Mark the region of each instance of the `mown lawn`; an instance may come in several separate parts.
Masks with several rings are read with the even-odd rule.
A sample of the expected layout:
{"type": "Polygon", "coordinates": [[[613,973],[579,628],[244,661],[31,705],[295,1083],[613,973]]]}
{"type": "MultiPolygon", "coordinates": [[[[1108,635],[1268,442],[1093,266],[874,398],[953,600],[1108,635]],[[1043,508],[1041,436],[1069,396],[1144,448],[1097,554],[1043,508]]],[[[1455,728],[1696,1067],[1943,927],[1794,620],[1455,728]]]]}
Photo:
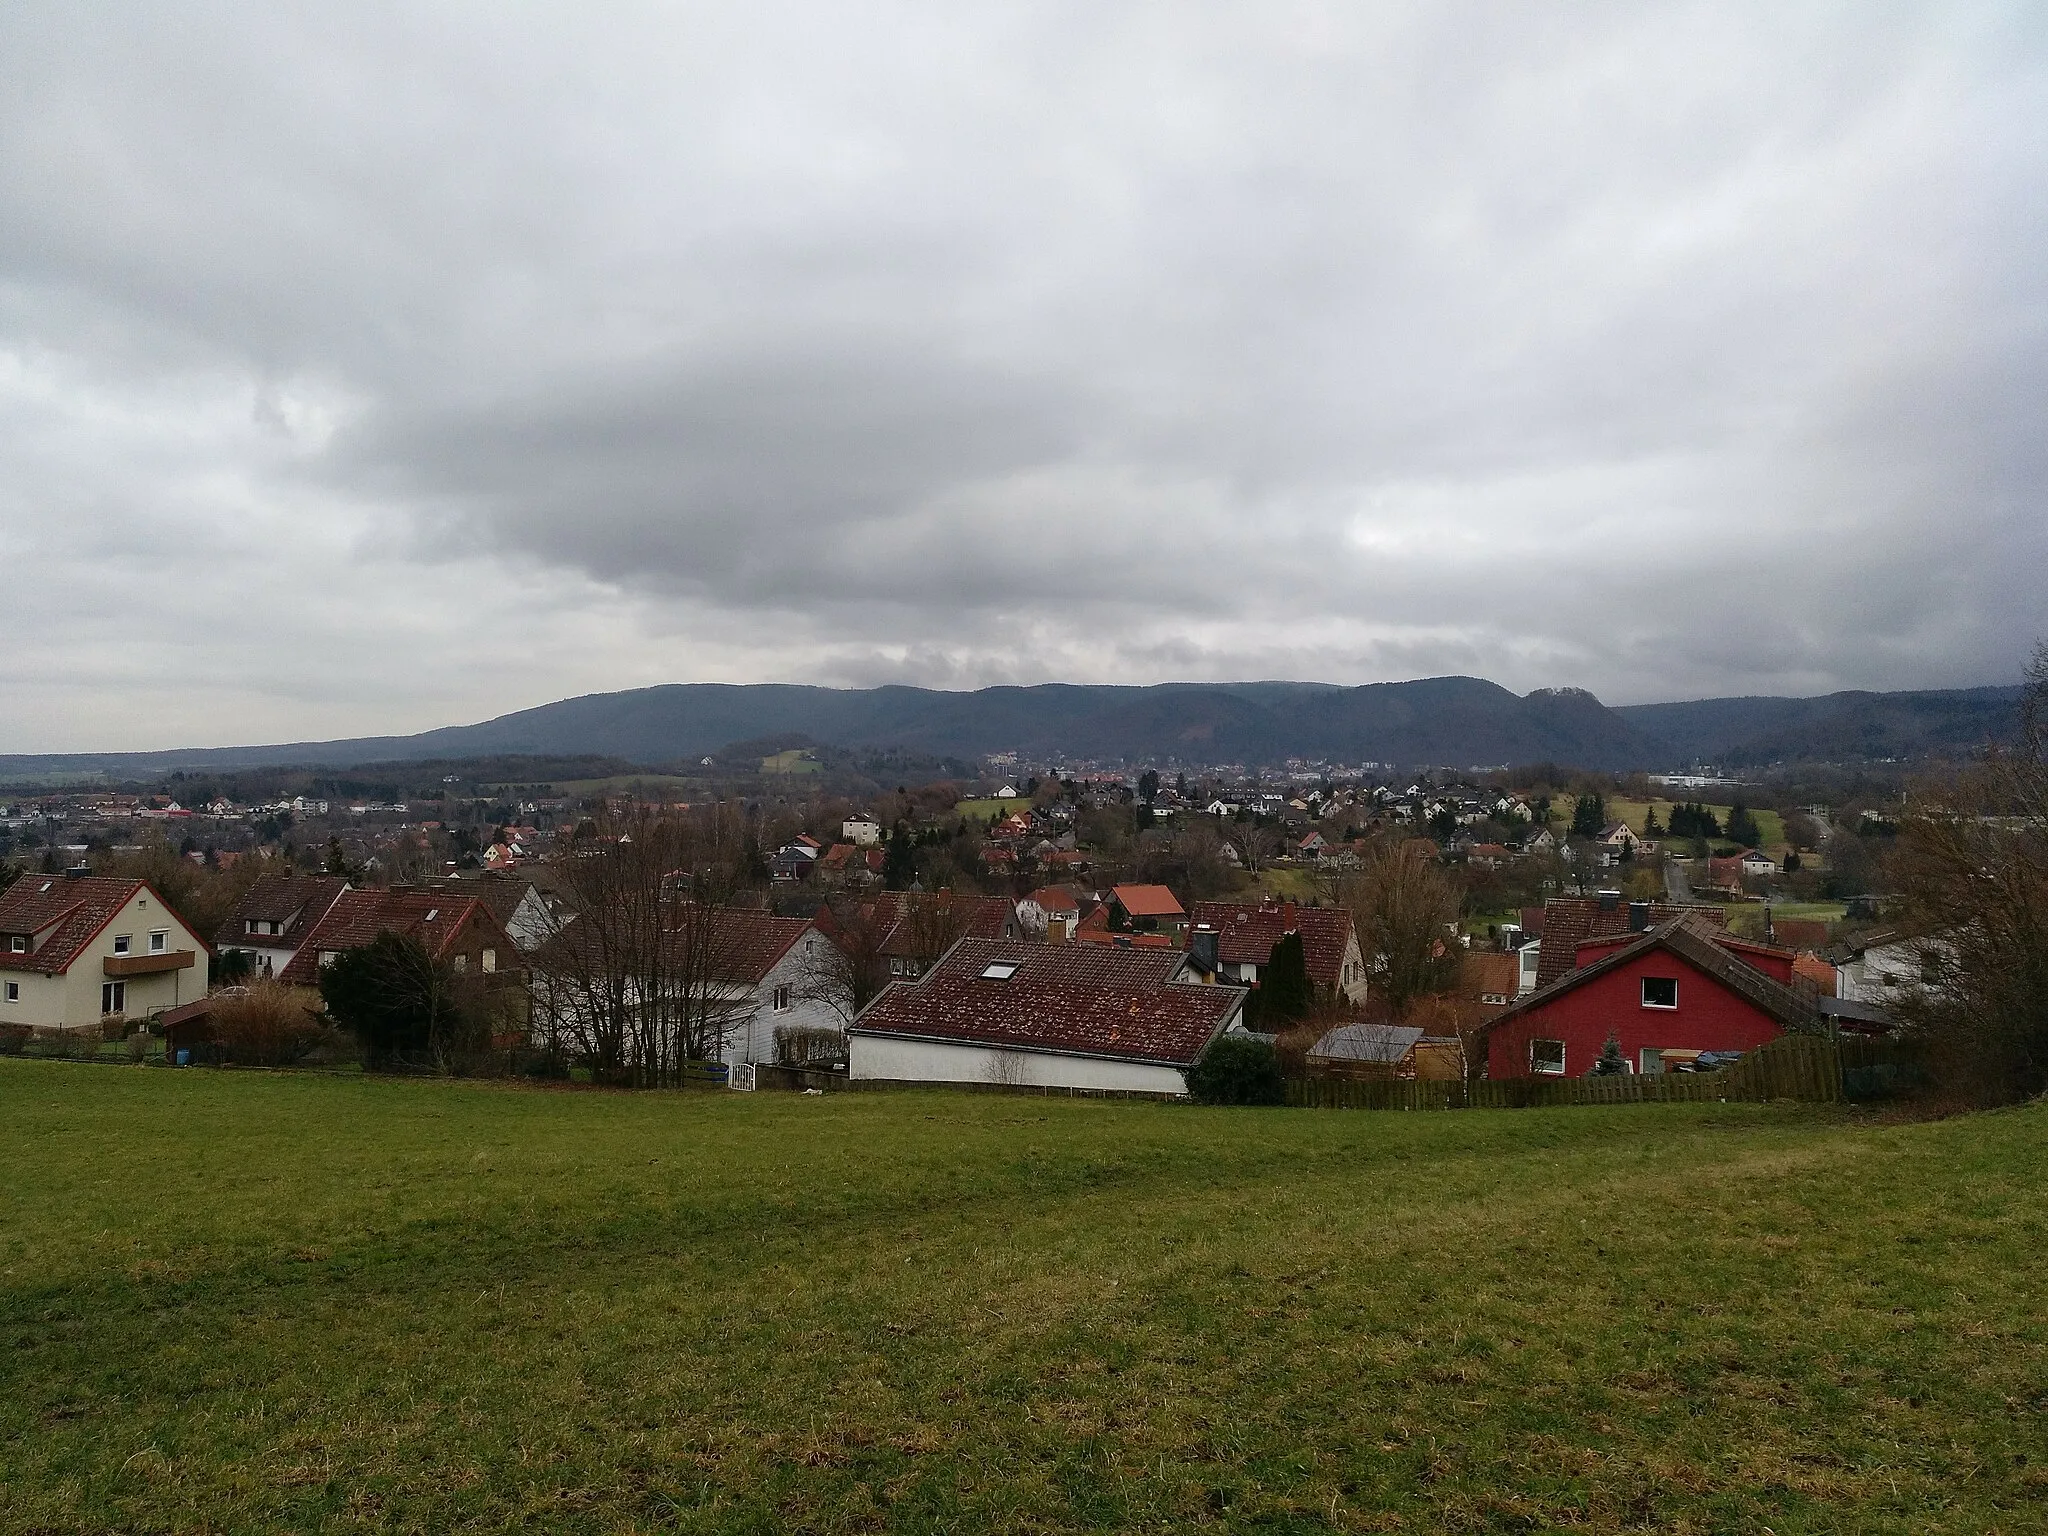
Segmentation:
{"type": "Polygon", "coordinates": [[[1115,1105],[967,1095],[646,1095],[0,1060],[0,1530],[1393,1531],[2038,1531],[2048,1508],[2047,1109],[1903,1126],[1777,1106],[1669,1106],[1436,1115],[1115,1105]]]}

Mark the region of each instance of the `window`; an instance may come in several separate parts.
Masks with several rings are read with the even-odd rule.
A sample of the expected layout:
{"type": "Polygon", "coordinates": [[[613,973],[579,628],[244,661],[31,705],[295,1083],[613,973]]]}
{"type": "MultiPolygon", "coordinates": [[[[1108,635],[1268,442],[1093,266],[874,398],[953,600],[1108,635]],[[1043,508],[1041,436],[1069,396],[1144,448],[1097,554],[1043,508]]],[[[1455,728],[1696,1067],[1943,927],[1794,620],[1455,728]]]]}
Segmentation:
{"type": "Polygon", "coordinates": [[[318,963],[319,967],[325,968],[334,964],[337,958],[337,952],[331,950],[319,952],[318,963]]]}
{"type": "Polygon", "coordinates": [[[125,1010],[125,982],[103,982],[102,993],[102,1015],[124,1014],[125,1010]]]}
{"type": "Polygon", "coordinates": [[[1021,963],[1013,960],[996,960],[990,962],[980,974],[983,979],[1005,981],[1013,977],[1020,968],[1021,963]]]}
{"type": "Polygon", "coordinates": [[[114,954],[118,956],[130,954],[131,946],[131,937],[127,935],[117,935],[113,941],[114,954]]]}
{"type": "Polygon", "coordinates": [[[28,946],[27,936],[17,935],[12,937],[10,946],[13,953],[26,953],[28,946]]]}
{"type": "Polygon", "coordinates": [[[0,993],[0,999],[8,1003],[18,1003],[20,999],[20,986],[18,982],[9,981],[4,983],[4,993],[0,993]]]}
{"type": "Polygon", "coordinates": [[[1530,1071],[1535,1074],[1560,1075],[1565,1072],[1565,1043],[1559,1040],[1547,1039],[1538,1039],[1530,1041],[1530,1071]]]}
{"type": "Polygon", "coordinates": [[[458,953],[453,957],[453,970],[458,974],[464,974],[467,970],[467,962],[468,958],[466,954],[458,953]]]}
{"type": "Polygon", "coordinates": [[[1643,977],[1641,983],[1641,1003],[1644,1008],[1675,1009],[1678,1005],[1678,982],[1676,978],[1643,977]]]}
{"type": "Polygon", "coordinates": [[[788,1012],[791,1006],[791,987],[784,983],[773,988],[771,995],[771,1005],[773,1012],[788,1012]]]}
{"type": "Polygon", "coordinates": [[[167,952],[167,944],[168,936],[167,931],[152,931],[149,936],[149,954],[162,954],[167,952]]]}
{"type": "Polygon", "coordinates": [[[481,953],[481,970],[486,973],[494,973],[497,968],[497,956],[495,948],[484,948],[481,953]]]}

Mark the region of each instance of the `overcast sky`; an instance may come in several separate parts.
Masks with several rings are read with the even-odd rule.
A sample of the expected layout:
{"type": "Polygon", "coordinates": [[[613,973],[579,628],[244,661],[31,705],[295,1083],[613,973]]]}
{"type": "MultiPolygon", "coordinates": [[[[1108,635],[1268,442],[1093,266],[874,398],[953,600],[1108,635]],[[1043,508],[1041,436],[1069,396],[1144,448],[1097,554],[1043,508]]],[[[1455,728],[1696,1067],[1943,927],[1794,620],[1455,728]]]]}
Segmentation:
{"type": "Polygon", "coordinates": [[[0,10],[0,751],[136,749],[414,731],[583,693],[680,680],[925,683],[1287,678],[1358,682],[1469,672],[1515,687],[1584,685],[1610,701],[2012,682],[2048,617],[2048,13],[2039,6],[1072,5],[108,6],[15,2],[0,10]]]}

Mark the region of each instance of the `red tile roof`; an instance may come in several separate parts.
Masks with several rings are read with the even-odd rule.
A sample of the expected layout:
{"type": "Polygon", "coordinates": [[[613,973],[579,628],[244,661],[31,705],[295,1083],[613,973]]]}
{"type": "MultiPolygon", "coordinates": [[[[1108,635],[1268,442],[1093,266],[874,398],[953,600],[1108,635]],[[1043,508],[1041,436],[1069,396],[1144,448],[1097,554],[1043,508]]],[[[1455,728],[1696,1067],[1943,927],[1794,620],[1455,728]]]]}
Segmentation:
{"type": "Polygon", "coordinates": [[[306,935],[296,953],[277,979],[291,984],[312,985],[318,978],[318,956],[324,952],[343,952],[367,947],[385,932],[413,936],[437,960],[447,955],[472,916],[494,930],[508,963],[518,954],[495,915],[478,899],[443,891],[359,890],[343,894],[306,935]]]}
{"type": "Polygon", "coordinates": [[[1059,886],[1046,886],[1032,892],[1025,900],[1034,902],[1048,914],[1072,912],[1078,912],[1080,903],[1072,893],[1059,886]]]}
{"type": "Polygon", "coordinates": [[[1222,963],[1267,966],[1274,947],[1287,932],[1300,931],[1308,976],[1323,987],[1337,987],[1354,926],[1350,910],[1340,907],[1307,907],[1292,903],[1258,903],[1197,902],[1192,917],[1194,924],[1214,927],[1218,934],[1218,958],[1222,963]]]}
{"type": "Polygon", "coordinates": [[[882,899],[896,904],[895,923],[880,949],[885,957],[930,960],[937,956],[919,952],[933,932],[943,933],[957,924],[956,937],[999,938],[1017,933],[1016,904],[1006,897],[969,895],[943,891],[936,893],[901,893],[882,899]],[[929,922],[919,922],[920,915],[929,917],[929,922]]]}
{"type": "Polygon", "coordinates": [[[1187,915],[1168,887],[1161,885],[1128,884],[1115,886],[1112,893],[1115,899],[1132,918],[1178,918],[1187,915]]]}
{"type": "Polygon", "coordinates": [[[0,935],[45,936],[29,953],[12,954],[10,944],[0,940],[0,969],[55,975],[62,974],[138,892],[145,892],[189,935],[190,929],[146,882],[124,878],[30,874],[22,876],[0,896],[0,935]]]}
{"type": "Polygon", "coordinates": [[[984,1045],[1185,1067],[1192,1064],[1207,1044],[1242,1009],[1246,989],[1175,982],[1183,957],[1174,949],[1046,945],[963,938],[919,981],[891,983],[853,1024],[854,1033],[984,1045]],[[982,972],[996,960],[1012,962],[1017,968],[1005,981],[985,978],[982,972]]]}

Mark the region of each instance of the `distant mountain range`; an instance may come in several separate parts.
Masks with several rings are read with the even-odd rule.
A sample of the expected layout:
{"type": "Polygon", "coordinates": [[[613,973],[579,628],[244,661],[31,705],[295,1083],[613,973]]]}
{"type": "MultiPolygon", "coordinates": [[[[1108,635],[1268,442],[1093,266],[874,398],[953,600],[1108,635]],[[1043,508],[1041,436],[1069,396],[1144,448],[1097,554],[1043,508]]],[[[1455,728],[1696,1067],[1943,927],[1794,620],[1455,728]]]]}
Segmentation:
{"type": "Polygon", "coordinates": [[[0,778],[94,772],[139,778],[170,771],[287,766],[342,768],[376,762],[598,754],[653,768],[693,762],[734,742],[796,736],[848,749],[898,749],[931,756],[973,759],[997,752],[1136,762],[1273,764],[1288,758],[1460,767],[1547,762],[1603,770],[1676,768],[1704,762],[1744,768],[1785,761],[1849,761],[1955,755],[2011,733],[2018,687],[1891,693],[1845,692],[1810,699],[1734,698],[1610,708],[1582,689],[1544,689],[1520,697],[1485,679],[1450,677],[1356,687],[1276,682],[1129,687],[1052,684],[952,692],[895,686],[854,691],[795,685],[677,684],[564,700],[477,723],[399,737],[117,754],[0,755],[0,778]]]}

